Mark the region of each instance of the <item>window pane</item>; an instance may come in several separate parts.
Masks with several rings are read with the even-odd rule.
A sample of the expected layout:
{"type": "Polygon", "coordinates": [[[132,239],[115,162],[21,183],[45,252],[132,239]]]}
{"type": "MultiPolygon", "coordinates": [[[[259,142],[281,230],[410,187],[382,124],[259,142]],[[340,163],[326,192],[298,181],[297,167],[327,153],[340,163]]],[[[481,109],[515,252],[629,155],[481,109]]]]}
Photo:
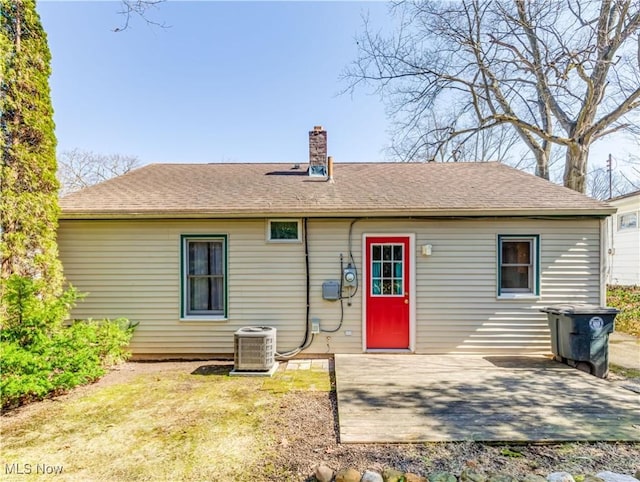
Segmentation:
{"type": "Polygon", "coordinates": [[[393,247],[393,256],[394,260],[398,261],[402,261],[403,258],[402,253],[402,245],[397,245],[393,247]]]}
{"type": "Polygon", "coordinates": [[[392,259],[392,247],[387,245],[385,246],[383,246],[383,259],[389,261],[392,259]]]}
{"type": "Polygon", "coordinates": [[[510,241],[502,240],[502,264],[530,264],[530,251],[531,243],[528,241],[510,241]]]}
{"type": "Polygon", "coordinates": [[[374,245],[373,248],[373,256],[372,254],[373,260],[380,260],[382,259],[381,254],[381,246],[379,245],[374,245]]]}
{"type": "Polygon", "coordinates": [[[372,276],[375,277],[380,277],[381,275],[381,263],[379,262],[374,262],[372,266],[372,276]]]}
{"type": "Polygon", "coordinates": [[[530,281],[530,268],[525,266],[511,267],[507,267],[503,266],[501,270],[501,283],[503,289],[514,289],[531,290],[530,281]]]}
{"type": "Polygon", "coordinates": [[[381,280],[379,279],[374,279],[376,280],[372,280],[372,294],[375,295],[380,295],[381,293],[381,280]]]}
{"type": "Polygon", "coordinates": [[[270,239],[275,240],[298,240],[298,221],[270,221],[270,239]]]}
{"type": "Polygon", "coordinates": [[[388,295],[392,294],[392,281],[388,279],[384,279],[383,281],[382,279],[383,287],[383,293],[384,295],[388,295]]]}
{"type": "Polygon", "coordinates": [[[397,295],[402,295],[403,291],[402,286],[402,281],[400,280],[395,280],[394,283],[394,294],[397,295]]]}
{"type": "Polygon", "coordinates": [[[210,254],[209,265],[209,274],[222,275],[223,273],[223,256],[222,251],[223,247],[221,242],[210,242],[209,245],[210,254]]]}
{"type": "Polygon", "coordinates": [[[618,230],[628,229],[632,229],[637,227],[637,213],[626,213],[618,216],[618,230]]]}
{"type": "Polygon", "coordinates": [[[210,310],[210,300],[209,296],[210,290],[210,278],[192,278],[189,280],[190,286],[190,311],[206,311],[210,310]]]}
{"type": "Polygon", "coordinates": [[[218,311],[223,311],[224,307],[224,299],[223,277],[219,277],[211,279],[211,290],[210,294],[211,300],[211,310],[218,311]]]}
{"type": "Polygon", "coordinates": [[[391,267],[391,263],[383,263],[383,277],[388,278],[390,278],[392,275],[391,267]]]}
{"type": "Polygon", "coordinates": [[[402,263],[398,262],[397,262],[395,263],[394,264],[394,277],[397,278],[402,278],[402,263]]]}
{"type": "Polygon", "coordinates": [[[209,251],[207,242],[189,242],[189,274],[208,274],[208,255],[209,251]]]}

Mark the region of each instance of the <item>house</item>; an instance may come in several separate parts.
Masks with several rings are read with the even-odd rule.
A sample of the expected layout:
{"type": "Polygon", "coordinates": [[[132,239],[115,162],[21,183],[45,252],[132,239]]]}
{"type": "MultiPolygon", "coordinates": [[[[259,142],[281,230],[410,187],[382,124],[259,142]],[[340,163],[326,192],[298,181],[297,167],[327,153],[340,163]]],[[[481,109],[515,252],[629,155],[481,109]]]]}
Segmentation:
{"type": "Polygon", "coordinates": [[[73,318],[127,317],[140,323],[131,345],[136,358],[216,357],[232,355],[235,330],[252,325],[277,327],[277,350],[284,353],[302,346],[305,354],[360,353],[367,351],[478,354],[548,353],[551,349],[546,317],[538,308],[555,303],[604,303],[603,239],[606,219],[615,210],[609,205],[499,163],[338,163],[327,157],[326,132],[319,126],[310,132],[310,164],[152,164],[62,198],[58,246],[67,279],[88,296],[73,310],[73,318]]]}
{"type": "Polygon", "coordinates": [[[608,221],[608,235],[607,240],[609,244],[607,252],[609,270],[607,278],[607,283],[615,285],[640,285],[640,228],[639,224],[640,210],[640,190],[608,200],[608,203],[617,208],[617,213],[611,216],[608,221]]]}

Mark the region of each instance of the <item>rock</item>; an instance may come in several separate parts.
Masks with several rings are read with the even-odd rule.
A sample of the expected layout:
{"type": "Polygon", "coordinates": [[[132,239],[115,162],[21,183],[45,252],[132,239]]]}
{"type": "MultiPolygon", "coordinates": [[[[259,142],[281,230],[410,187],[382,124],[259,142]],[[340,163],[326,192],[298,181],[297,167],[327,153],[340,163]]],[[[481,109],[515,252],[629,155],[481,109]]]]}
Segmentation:
{"type": "Polygon", "coordinates": [[[608,471],[604,471],[597,474],[595,474],[606,482],[636,482],[639,480],[629,475],[625,475],[608,471]]]}
{"type": "Polygon", "coordinates": [[[550,482],[575,482],[575,481],[572,475],[566,472],[553,472],[547,476],[547,481],[550,482]]]}
{"type": "Polygon", "coordinates": [[[497,473],[493,472],[495,473],[490,473],[487,478],[487,482],[518,482],[517,478],[507,474],[499,473],[497,473]]]}
{"type": "Polygon", "coordinates": [[[431,482],[457,482],[457,480],[456,476],[448,472],[434,472],[428,476],[428,481],[431,482]]]}
{"type": "Polygon", "coordinates": [[[348,468],[339,470],[336,475],[335,482],[360,482],[361,478],[361,473],[356,470],[352,468],[348,468]]]}
{"type": "Polygon", "coordinates": [[[331,468],[326,465],[322,463],[314,467],[314,476],[318,482],[330,482],[333,478],[334,472],[331,468]]]}
{"type": "Polygon", "coordinates": [[[486,482],[487,478],[486,475],[471,468],[466,468],[461,472],[460,477],[460,482],[486,482]]]}
{"type": "Polygon", "coordinates": [[[420,476],[416,474],[410,473],[406,473],[404,474],[405,480],[405,482],[428,482],[427,478],[425,477],[420,476]]]}
{"type": "Polygon", "coordinates": [[[519,480],[514,477],[507,474],[493,472],[488,474],[487,478],[487,482],[519,482],[517,481],[519,480]]]}
{"type": "Polygon", "coordinates": [[[603,482],[605,481],[601,478],[594,475],[585,475],[583,478],[582,482],[603,482]]]}
{"type": "Polygon", "coordinates": [[[533,474],[529,474],[519,480],[522,482],[546,482],[545,478],[541,476],[533,474]]]}
{"type": "Polygon", "coordinates": [[[389,468],[385,468],[383,472],[383,478],[384,482],[405,482],[404,472],[389,468]]]}
{"type": "Polygon", "coordinates": [[[377,472],[370,470],[366,470],[362,476],[361,481],[362,482],[384,482],[382,475],[377,472]]]}
{"type": "Polygon", "coordinates": [[[640,480],[640,469],[639,469],[635,472],[634,476],[636,479],[640,480]]]}

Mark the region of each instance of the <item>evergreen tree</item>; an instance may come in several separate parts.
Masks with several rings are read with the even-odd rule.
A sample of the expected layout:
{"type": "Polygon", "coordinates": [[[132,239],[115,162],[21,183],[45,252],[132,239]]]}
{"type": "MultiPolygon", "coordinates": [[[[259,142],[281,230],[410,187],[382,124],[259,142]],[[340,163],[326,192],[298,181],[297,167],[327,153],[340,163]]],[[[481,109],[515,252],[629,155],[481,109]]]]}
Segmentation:
{"type": "MultiPolygon", "coordinates": [[[[35,0],[0,0],[0,146],[2,153],[0,164],[0,230],[1,282],[14,274],[44,281],[46,291],[40,294],[46,297],[59,295],[62,283],[62,271],[58,256],[56,237],[58,211],[58,182],[56,178],[56,142],[49,85],[50,57],[46,36],[37,13],[35,0]]],[[[4,311],[4,301],[0,305],[0,316],[4,311]]]]}

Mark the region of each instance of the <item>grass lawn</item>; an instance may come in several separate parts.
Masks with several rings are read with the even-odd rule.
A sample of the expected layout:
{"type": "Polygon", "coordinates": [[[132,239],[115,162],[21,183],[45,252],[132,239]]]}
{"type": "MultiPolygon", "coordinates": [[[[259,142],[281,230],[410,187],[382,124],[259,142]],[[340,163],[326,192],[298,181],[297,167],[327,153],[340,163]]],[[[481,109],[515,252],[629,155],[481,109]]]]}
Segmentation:
{"type": "Polygon", "coordinates": [[[107,481],[152,480],[251,480],[251,472],[269,452],[273,442],[261,426],[279,407],[278,401],[282,395],[293,390],[331,390],[327,372],[279,372],[272,378],[228,377],[229,365],[214,365],[207,362],[191,363],[172,369],[172,364],[129,377],[113,372],[96,385],[83,388],[59,400],[47,400],[3,416],[0,425],[2,430],[1,465],[3,480],[41,480],[42,475],[35,472],[44,466],[64,468],[60,480],[103,480],[107,481]],[[7,465],[15,464],[12,475],[7,475],[7,465]],[[18,469],[26,475],[17,475],[18,469]]]}

